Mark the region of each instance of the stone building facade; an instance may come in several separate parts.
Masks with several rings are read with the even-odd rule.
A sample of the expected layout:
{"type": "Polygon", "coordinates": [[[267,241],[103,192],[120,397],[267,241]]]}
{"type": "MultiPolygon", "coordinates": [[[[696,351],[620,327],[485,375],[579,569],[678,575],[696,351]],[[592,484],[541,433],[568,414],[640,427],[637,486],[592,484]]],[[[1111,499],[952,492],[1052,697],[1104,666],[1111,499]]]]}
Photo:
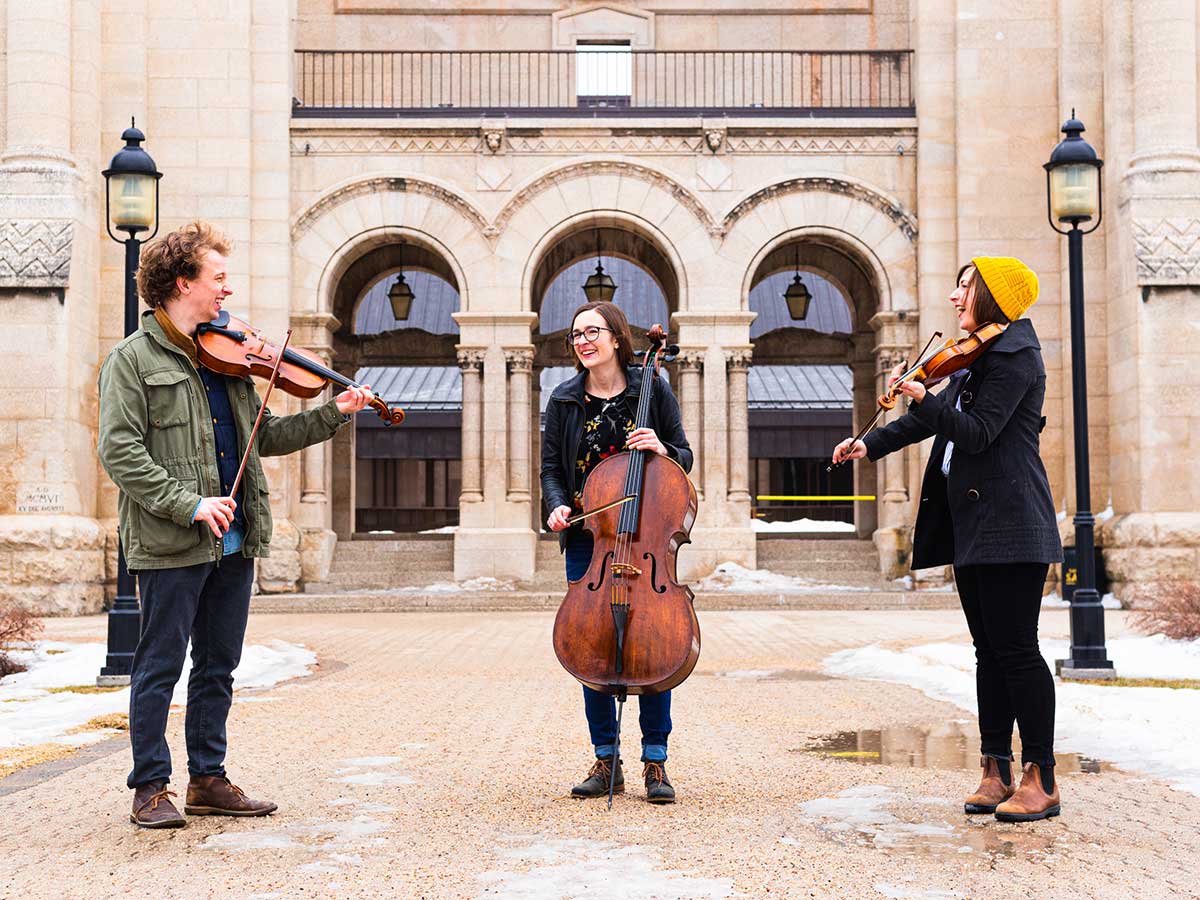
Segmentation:
{"type": "MultiPolygon", "coordinates": [[[[1099,538],[1119,593],[1129,582],[1193,577],[1200,563],[1200,484],[1186,450],[1200,439],[1195,350],[1187,342],[1200,318],[1200,179],[1197,0],[1029,0],[1013,5],[970,0],[813,0],[590,2],[477,0],[424,6],[405,0],[221,0],[197,6],[152,0],[0,0],[0,348],[0,592],[56,613],[98,609],[113,575],[116,492],[96,462],[97,368],[122,331],[122,249],[106,237],[103,170],[133,114],[161,171],[162,228],[202,216],[234,236],[232,307],[270,334],[284,331],[346,373],[367,364],[457,365],[461,370],[461,489],[454,545],[455,575],[529,579],[538,537],[538,371],[562,362],[561,343],[538,329],[544,286],[562,266],[592,253],[592,234],[619,235],[627,255],[661,286],[680,353],[671,375],[697,455],[693,476],[703,500],[681,574],[696,575],[724,560],[755,565],[747,443],[747,371],[755,362],[850,365],[856,423],[871,416],[884,372],[954,323],[946,297],[959,264],[978,254],[1016,254],[1041,275],[1041,299],[1032,311],[1049,373],[1042,451],[1067,530],[1074,502],[1066,243],[1047,225],[1044,164],[1072,107],[1104,161],[1104,224],[1085,243],[1092,497],[1104,516],[1099,538]],[[366,343],[350,327],[365,289],[399,268],[399,246],[457,292],[456,336],[394,331],[366,343]],[[837,338],[797,327],[752,341],[749,295],[760,279],[794,265],[837,284],[851,309],[852,332],[837,338]],[[598,81],[578,57],[596,51],[618,59],[615,77],[598,81]]],[[[355,433],[347,429],[333,442],[269,464],[277,522],[273,557],[260,568],[260,587],[278,591],[324,580],[338,539],[354,533],[355,433]]],[[[905,570],[925,446],[855,472],[855,524],[893,575],[905,570]]],[[[299,408],[299,401],[278,397],[275,412],[299,408]]]]}

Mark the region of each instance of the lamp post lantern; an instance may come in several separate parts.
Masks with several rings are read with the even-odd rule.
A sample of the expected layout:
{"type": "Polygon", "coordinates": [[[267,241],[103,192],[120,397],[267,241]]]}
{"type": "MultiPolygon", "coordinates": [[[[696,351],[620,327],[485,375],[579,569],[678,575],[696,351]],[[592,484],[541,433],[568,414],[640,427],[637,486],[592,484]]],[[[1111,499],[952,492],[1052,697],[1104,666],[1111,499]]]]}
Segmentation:
{"type": "Polygon", "coordinates": [[[1075,526],[1076,583],[1070,602],[1070,657],[1056,662],[1061,676],[1068,678],[1115,678],[1114,668],[1106,653],[1103,606],[1096,587],[1094,557],[1094,517],[1091,511],[1082,246],[1082,237],[1098,228],[1102,217],[1101,160],[1081,135],[1085,128],[1072,112],[1071,118],[1061,127],[1066,137],[1055,148],[1044,167],[1047,174],[1047,201],[1049,222],[1055,231],[1068,237],[1076,505],[1075,526]],[[1086,231],[1079,226],[1091,222],[1086,231]]]}
{"type": "Polygon", "coordinates": [[[404,321],[408,319],[411,311],[411,306],[415,295],[405,280],[403,270],[403,242],[400,243],[400,270],[397,280],[389,287],[387,295],[395,321],[404,321]]]}
{"type": "MultiPolygon", "coordinates": [[[[111,239],[125,245],[124,333],[126,338],[138,328],[138,298],[135,278],[140,256],[141,234],[150,232],[144,240],[152,239],[158,231],[159,181],[162,177],[149,154],[140,146],[146,137],[132,121],[121,137],[127,144],[112,158],[109,168],[104,171],[106,199],[106,228],[111,239]],[[113,229],[126,233],[126,237],[117,237],[113,229]]],[[[108,617],[107,659],[98,679],[99,684],[128,684],[133,658],[140,634],[140,612],[133,575],[127,569],[122,545],[118,542],[117,593],[108,617]]]]}

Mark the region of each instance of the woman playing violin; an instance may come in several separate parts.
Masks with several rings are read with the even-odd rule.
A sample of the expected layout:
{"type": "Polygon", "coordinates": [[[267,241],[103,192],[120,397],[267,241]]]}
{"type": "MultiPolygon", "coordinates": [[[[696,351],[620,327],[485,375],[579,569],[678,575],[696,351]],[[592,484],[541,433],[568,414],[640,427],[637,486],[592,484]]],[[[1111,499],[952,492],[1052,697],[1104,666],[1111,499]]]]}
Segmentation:
{"type": "MultiPolygon", "coordinates": [[[[963,268],[950,298],[963,331],[972,332],[989,321],[1008,325],[970,367],[952,375],[944,391],[934,395],[920,381],[905,381],[897,387],[910,400],[907,414],[858,440],[843,441],[833,451],[833,462],[866,457],[872,461],[931,436],[935,439],[924,477],[913,542],[912,569],[953,564],[956,585],[976,651],[982,779],[979,789],[965,800],[966,813],[993,813],[1002,821],[1029,821],[1059,815],[1060,793],[1054,777],[1053,737],[1055,701],[1054,680],[1039,650],[1037,630],[1044,582],[1049,564],[1063,560],[1055,510],[1039,447],[1046,373],[1033,324],[1022,316],[1038,297],[1038,278],[1027,266],[1013,258],[979,257],[963,268]],[[1013,784],[1011,743],[1014,720],[1021,728],[1023,773],[1019,787],[1013,784]]],[[[905,370],[903,364],[890,373],[889,388],[905,370]]]]}
{"type": "MultiPolygon", "coordinates": [[[[682,427],[679,406],[665,379],[656,378],[650,410],[650,427],[634,429],[634,418],[643,370],[634,364],[632,335],[625,314],[610,301],[586,303],[575,312],[567,340],[576,357],[577,375],[555,388],[546,409],[540,481],[548,512],[547,527],[560,534],[568,581],[577,581],[587,573],[592,553],[592,536],[578,525],[568,525],[567,519],[582,511],[583,488],[589,473],[604,459],[627,449],[649,451],[669,457],[690,471],[693,456],[682,427]]],[[[620,760],[613,760],[618,727],[613,696],[584,687],[584,706],[596,759],[586,778],[571,791],[578,799],[606,795],[612,767],[616,766],[614,792],[625,790],[620,760]]],[[[676,795],[665,771],[668,737],[671,730],[671,692],[639,695],[646,799],[658,803],[673,803],[676,795]]]]}

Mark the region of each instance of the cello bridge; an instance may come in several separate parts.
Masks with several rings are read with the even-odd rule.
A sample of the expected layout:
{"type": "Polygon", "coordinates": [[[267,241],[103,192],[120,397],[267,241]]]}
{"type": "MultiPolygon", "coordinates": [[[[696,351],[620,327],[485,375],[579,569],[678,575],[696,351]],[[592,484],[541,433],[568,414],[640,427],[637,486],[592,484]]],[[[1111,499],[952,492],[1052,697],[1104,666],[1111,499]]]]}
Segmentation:
{"type": "Polygon", "coordinates": [[[619,578],[625,575],[641,575],[641,570],[631,564],[625,563],[614,563],[611,568],[615,578],[619,578]]]}

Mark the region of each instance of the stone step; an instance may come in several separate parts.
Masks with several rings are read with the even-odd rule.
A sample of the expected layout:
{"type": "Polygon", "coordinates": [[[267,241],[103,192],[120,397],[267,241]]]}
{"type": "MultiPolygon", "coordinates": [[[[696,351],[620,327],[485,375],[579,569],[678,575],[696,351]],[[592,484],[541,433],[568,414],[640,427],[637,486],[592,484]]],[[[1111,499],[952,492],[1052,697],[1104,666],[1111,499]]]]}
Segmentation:
{"type": "Polygon", "coordinates": [[[453,540],[448,536],[438,536],[437,540],[369,540],[339,541],[335,548],[335,556],[348,559],[369,558],[382,555],[405,554],[419,554],[431,557],[453,557],[453,540]]]}
{"type": "MultiPolygon", "coordinates": [[[[253,612],[336,612],[467,611],[556,610],[561,603],[563,591],[483,591],[448,593],[382,590],[333,593],[314,593],[263,594],[252,597],[251,608],[253,612]]],[[[739,609],[848,610],[958,609],[957,595],[952,591],[863,591],[859,592],[815,592],[757,593],[701,592],[695,596],[695,608],[700,612],[739,609]]]]}
{"type": "Polygon", "coordinates": [[[777,539],[757,541],[757,555],[760,566],[774,568],[767,563],[784,562],[831,562],[836,561],[878,563],[878,554],[872,542],[856,540],[827,540],[777,539]]]}

